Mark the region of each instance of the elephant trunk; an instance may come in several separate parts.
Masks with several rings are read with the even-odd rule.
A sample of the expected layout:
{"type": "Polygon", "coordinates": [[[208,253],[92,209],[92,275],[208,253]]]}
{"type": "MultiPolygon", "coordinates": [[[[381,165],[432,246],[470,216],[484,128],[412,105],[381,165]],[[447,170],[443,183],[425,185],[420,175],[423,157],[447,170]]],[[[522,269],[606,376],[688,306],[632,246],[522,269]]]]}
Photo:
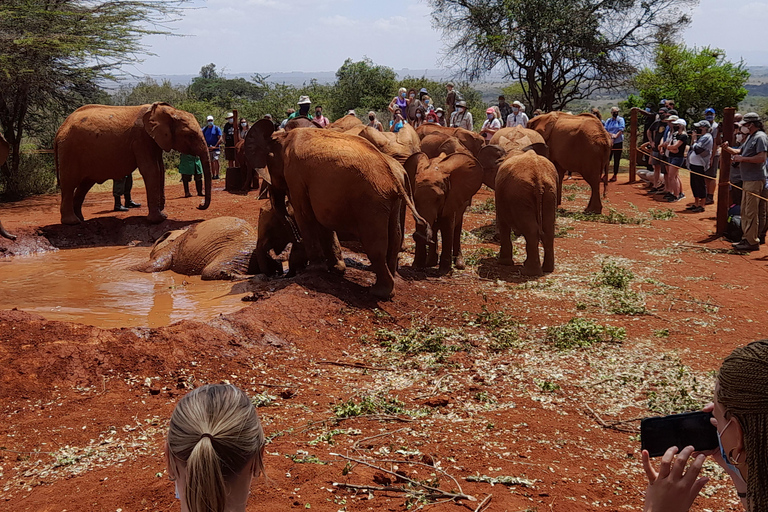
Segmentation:
{"type": "Polygon", "coordinates": [[[205,190],[204,202],[198,206],[198,209],[203,210],[207,209],[210,205],[212,192],[211,157],[207,147],[204,142],[201,147],[196,151],[195,155],[199,157],[201,160],[203,171],[205,190]]]}

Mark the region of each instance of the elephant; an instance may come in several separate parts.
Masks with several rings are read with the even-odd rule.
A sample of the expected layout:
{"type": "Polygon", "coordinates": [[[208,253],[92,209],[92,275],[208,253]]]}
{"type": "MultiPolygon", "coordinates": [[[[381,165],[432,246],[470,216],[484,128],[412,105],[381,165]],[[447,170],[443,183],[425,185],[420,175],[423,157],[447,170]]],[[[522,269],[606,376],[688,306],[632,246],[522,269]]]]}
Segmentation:
{"type": "Polygon", "coordinates": [[[458,270],[465,267],[461,251],[461,237],[463,216],[473,197],[483,183],[484,169],[474,157],[465,153],[443,154],[431,159],[425,153],[417,153],[409,158],[405,166],[408,175],[415,173],[414,201],[417,209],[432,228],[434,239],[428,243],[422,237],[416,239],[415,267],[434,266],[437,262],[437,232],[441,232],[442,248],[439,259],[439,273],[444,274],[449,273],[453,262],[458,270]]]}
{"type": "Polygon", "coordinates": [[[325,259],[329,270],[343,274],[345,269],[336,232],[349,233],[361,241],[377,279],[370,291],[376,298],[389,299],[394,295],[394,280],[402,237],[402,203],[406,205],[415,219],[418,231],[430,238],[430,228],[416,210],[407,189],[408,181],[404,169],[394,159],[383,154],[364,138],[330,130],[301,129],[275,134],[272,123],[260,120],[248,131],[245,144],[246,157],[271,186],[272,201],[279,214],[287,216],[284,199],[287,195],[294,210],[296,222],[311,265],[325,259]]]}
{"type": "Polygon", "coordinates": [[[420,151],[420,140],[412,126],[406,124],[398,133],[388,132],[381,132],[371,127],[363,125],[359,125],[345,132],[346,133],[361,136],[378,148],[381,152],[394,158],[401,164],[404,164],[407,159],[412,155],[420,151]]]}
{"type": "Polygon", "coordinates": [[[486,144],[484,138],[478,134],[462,128],[453,128],[443,127],[434,123],[427,123],[420,126],[415,130],[422,140],[429,134],[440,133],[456,137],[476,158],[481,148],[486,144]]]}
{"type": "Polygon", "coordinates": [[[447,155],[462,152],[472,156],[472,153],[454,136],[439,132],[427,134],[421,141],[421,151],[430,158],[437,158],[442,152],[447,155]]]}
{"type": "Polygon", "coordinates": [[[249,190],[254,189],[259,190],[258,177],[253,168],[248,163],[245,157],[244,146],[244,139],[240,139],[235,145],[235,161],[243,176],[243,183],[241,189],[241,191],[247,194],[249,190]]]}
{"type": "MultiPolygon", "coordinates": [[[[0,167],[4,166],[10,153],[10,145],[1,133],[0,135],[0,167]]],[[[16,236],[11,234],[6,231],[1,222],[0,223],[0,235],[8,239],[12,240],[16,240],[16,236]]]]}
{"type": "Polygon", "coordinates": [[[190,228],[170,231],[163,234],[154,244],[148,261],[132,268],[144,272],[157,272],[169,270],[186,275],[201,275],[202,280],[220,280],[241,279],[260,273],[255,253],[257,245],[257,231],[243,219],[232,217],[219,217],[198,223],[190,228]]]}
{"type": "Polygon", "coordinates": [[[585,213],[602,213],[602,204],[599,192],[600,183],[603,178],[603,173],[608,164],[612,145],[609,135],[600,121],[592,114],[573,115],[561,112],[551,112],[535,117],[529,121],[527,127],[541,134],[549,148],[550,158],[557,170],[559,177],[557,193],[558,205],[561,203],[563,178],[566,171],[578,172],[591,187],[591,197],[585,213]]]}
{"type": "Polygon", "coordinates": [[[284,128],[285,131],[289,131],[293,129],[300,128],[318,128],[323,129],[323,126],[311,119],[304,117],[297,117],[287,122],[284,128]]]}
{"type": "Polygon", "coordinates": [[[60,208],[62,224],[77,224],[83,221],[82,206],[85,196],[93,185],[110,179],[119,180],[138,168],[145,182],[150,223],[159,223],[166,219],[164,186],[165,182],[165,170],[162,157],[164,151],[174,150],[199,157],[202,162],[205,187],[205,201],[197,207],[203,211],[209,207],[211,199],[211,167],[208,149],[199,124],[192,114],[174,108],[166,103],[157,102],[151,105],[124,106],[86,105],[71,113],[58,130],[54,142],[55,163],[62,199],[60,208]]]}
{"type": "Polygon", "coordinates": [[[289,271],[287,276],[291,277],[306,266],[307,258],[303,245],[298,237],[292,208],[290,204],[286,204],[287,218],[279,214],[269,202],[261,207],[258,223],[258,240],[256,245],[255,254],[260,271],[269,276],[281,276],[283,272],[282,265],[270,256],[270,249],[276,254],[282,253],[290,242],[292,246],[289,257],[289,271]]]}
{"type": "MultiPolygon", "coordinates": [[[[544,139],[539,133],[534,130],[518,126],[503,128],[497,131],[490,140],[488,144],[507,146],[511,143],[513,148],[520,149],[529,146],[542,156],[548,157],[548,148],[544,139]],[[507,139],[507,143],[502,144],[502,139],[507,139]]],[[[508,152],[511,147],[505,147],[508,152]]]]}
{"type": "Polygon", "coordinates": [[[334,131],[342,132],[346,132],[351,129],[364,123],[354,115],[350,114],[347,114],[327,126],[326,129],[334,131]]]}
{"type": "Polygon", "coordinates": [[[522,269],[522,275],[535,276],[554,271],[554,241],[558,176],[555,166],[545,157],[528,148],[523,150],[515,149],[508,152],[498,145],[487,145],[481,152],[479,159],[487,175],[496,176],[492,181],[495,192],[497,226],[501,242],[499,262],[504,265],[513,265],[513,251],[510,237],[512,232],[525,237],[527,256],[522,269]],[[544,248],[544,259],[542,264],[539,254],[539,240],[544,248]]]}

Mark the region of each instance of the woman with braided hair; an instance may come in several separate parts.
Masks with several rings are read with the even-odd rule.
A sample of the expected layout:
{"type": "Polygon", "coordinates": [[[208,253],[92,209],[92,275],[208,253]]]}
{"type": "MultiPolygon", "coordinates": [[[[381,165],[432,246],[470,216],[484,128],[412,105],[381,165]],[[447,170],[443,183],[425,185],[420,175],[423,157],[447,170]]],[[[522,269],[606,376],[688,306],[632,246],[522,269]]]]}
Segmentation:
{"type": "Polygon", "coordinates": [[[176,483],[176,497],[181,500],[181,512],[245,512],[252,478],[264,473],[263,458],[265,439],[261,424],[253,404],[243,391],[233,385],[215,384],[202,386],[185,395],[178,403],[171,416],[166,447],[166,459],[169,478],[176,483]]]}
{"type": "Polygon", "coordinates": [[[651,466],[648,451],[642,451],[643,464],[649,481],[644,512],[680,512],[689,510],[699,492],[710,479],[698,476],[707,455],[711,455],[724,469],[732,479],[744,509],[748,512],[768,512],[768,338],[736,349],[725,359],[720,369],[715,389],[714,403],[708,404],[703,410],[713,412],[712,424],[717,428],[720,447],[711,453],[698,453],[686,471],[687,460],[695,453],[692,446],[685,447],[676,457],[677,447],[670,448],[663,456],[658,472],[651,466]]]}

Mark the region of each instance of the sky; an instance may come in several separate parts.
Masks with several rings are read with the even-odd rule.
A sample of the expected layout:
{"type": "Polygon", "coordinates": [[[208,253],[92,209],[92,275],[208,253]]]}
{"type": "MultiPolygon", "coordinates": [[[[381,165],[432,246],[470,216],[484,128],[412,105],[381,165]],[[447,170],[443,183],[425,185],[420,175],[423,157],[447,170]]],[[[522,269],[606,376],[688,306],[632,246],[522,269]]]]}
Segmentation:
{"type": "MultiPolygon", "coordinates": [[[[356,61],[368,57],[376,63],[397,69],[410,69],[416,75],[424,70],[441,68],[442,41],[440,32],[433,29],[427,0],[193,0],[181,19],[171,25],[173,31],[183,37],[151,36],[144,41],[155,56],[147,57],[144,62],[125,70],[136,75],[197,74],[203,65],[214,62],[225,75],[299,71],[307,72],[336,71],[348,57],[356,61]]],[[[687,45],[718,47],[725,50],[729,60],[737,61],[742,57],[749,66],[768,66],[768,48],[763,42],[765,28],[768,24],[768,0],[761,0],[733,3],[720,0],[702,0],[692,13],[693,23],[684,31],[683,38],[687,45]]]]}

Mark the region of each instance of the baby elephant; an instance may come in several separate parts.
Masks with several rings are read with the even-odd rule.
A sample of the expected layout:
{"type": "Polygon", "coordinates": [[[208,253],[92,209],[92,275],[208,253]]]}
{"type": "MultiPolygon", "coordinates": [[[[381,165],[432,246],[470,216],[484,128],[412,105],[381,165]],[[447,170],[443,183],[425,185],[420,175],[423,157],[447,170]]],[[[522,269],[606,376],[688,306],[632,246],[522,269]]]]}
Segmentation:
{"type": "Polygon", "coordinates": [[[151,252],[149,261],[132,269],[145,272],[157,272],[169,270],[186,275],[201,275],[203,280],[221,280],[244,279],[251,275],[260,273],[255,254],[255,250],[258,242],[257,231],[243,219],[231,217],[221,217],[201,222],[187,229],[168,231],[155,242],[151,252]]]}

